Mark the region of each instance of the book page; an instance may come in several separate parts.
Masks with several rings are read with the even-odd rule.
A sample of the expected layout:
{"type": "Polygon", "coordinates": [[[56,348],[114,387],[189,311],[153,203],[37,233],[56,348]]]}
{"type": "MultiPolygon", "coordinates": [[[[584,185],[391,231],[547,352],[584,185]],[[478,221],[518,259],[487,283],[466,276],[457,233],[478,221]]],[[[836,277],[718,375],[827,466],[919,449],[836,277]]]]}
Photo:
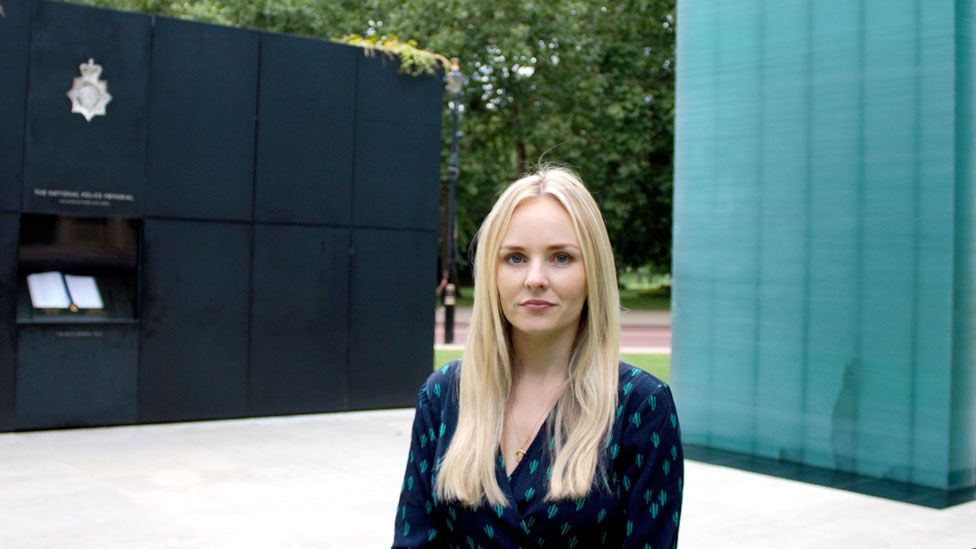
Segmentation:
{"type": "Polygon", "coordinates": [[[70,294],[71,300],[78,308],[87,309],[103,309],[104,305],[96,281],[94,277],[88,276],[65,275],[64,280],[70,294]]]}
{"type": "Polygon", "coordinates": [[[61,272],[45,272],[31,274],[27,276],[28,288],[32,304],[34,308],[69,308],[71,301],[66,290],[63,278],[61,272]]]}

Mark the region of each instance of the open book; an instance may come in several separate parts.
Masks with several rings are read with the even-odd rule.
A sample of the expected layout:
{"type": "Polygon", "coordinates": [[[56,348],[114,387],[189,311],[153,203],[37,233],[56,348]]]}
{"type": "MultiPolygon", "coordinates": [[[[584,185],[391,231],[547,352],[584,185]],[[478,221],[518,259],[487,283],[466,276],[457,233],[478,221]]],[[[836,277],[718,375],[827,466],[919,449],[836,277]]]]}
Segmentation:
{"type": "Polygon", "coordinates": [[[73,305],[80,309],[104,309],[104,304],[95,279],[90,276],[82,276],[68,275],[55,271],[50,272],[36,273],[27,276],[27,283],[33,308],[50,308],[67,309],[73,305]]]}

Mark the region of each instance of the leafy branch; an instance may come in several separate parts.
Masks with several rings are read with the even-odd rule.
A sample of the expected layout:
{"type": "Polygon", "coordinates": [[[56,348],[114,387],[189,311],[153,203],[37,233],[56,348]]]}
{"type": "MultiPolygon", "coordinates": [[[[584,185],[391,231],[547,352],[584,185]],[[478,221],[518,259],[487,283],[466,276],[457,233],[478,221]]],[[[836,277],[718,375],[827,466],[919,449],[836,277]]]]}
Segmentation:
{"type": "Polygon", "coordinates": [[[435,74],[439,68],[446,73],[450,68],[450,61],[443,55],[419,48],[415,40],[402,41],[396,36],[364,36],[357,34],[349,34],[332,40],[346,44],[362,48],[367,56],[371,56],[378,52],[390,58],[400,58],[400,72],[414,76],[435,74]]]}

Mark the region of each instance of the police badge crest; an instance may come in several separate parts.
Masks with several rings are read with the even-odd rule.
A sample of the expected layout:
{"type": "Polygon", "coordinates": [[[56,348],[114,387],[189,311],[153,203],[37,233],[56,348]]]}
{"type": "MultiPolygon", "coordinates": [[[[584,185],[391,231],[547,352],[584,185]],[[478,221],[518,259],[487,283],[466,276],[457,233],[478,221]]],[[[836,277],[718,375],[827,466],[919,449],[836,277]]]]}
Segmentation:
{"type": "Polygon", "coordinates": [[[79,65],[81,76],[74,79],[72,88],[66,94],[72,104],[72,113],[79,113],[89,122],[96,116],[106,116],[106,105],[113,99],[107,90],[107,80],[98,80],[103,66],[95,64],[93,59],[89,59],[88,62],[79,65]]]}

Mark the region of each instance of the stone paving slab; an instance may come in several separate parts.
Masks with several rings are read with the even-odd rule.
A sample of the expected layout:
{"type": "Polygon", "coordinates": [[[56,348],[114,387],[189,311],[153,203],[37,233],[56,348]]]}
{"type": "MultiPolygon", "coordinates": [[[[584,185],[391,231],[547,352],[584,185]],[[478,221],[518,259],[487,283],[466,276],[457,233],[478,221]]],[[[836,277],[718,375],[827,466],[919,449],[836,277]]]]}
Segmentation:
{"type": "MultiPolygon", "coordinates": [[[[407,449],[413,410],[382,411],[143,426],[0,434],[0,548],[327,548],[388,547],[407,449]]],[[[902,547],[961,549],[976,547],[976,502],[937,510],[690,461],[686,472],[686,496],[680,546],[737,548],[902,547]]]]}

